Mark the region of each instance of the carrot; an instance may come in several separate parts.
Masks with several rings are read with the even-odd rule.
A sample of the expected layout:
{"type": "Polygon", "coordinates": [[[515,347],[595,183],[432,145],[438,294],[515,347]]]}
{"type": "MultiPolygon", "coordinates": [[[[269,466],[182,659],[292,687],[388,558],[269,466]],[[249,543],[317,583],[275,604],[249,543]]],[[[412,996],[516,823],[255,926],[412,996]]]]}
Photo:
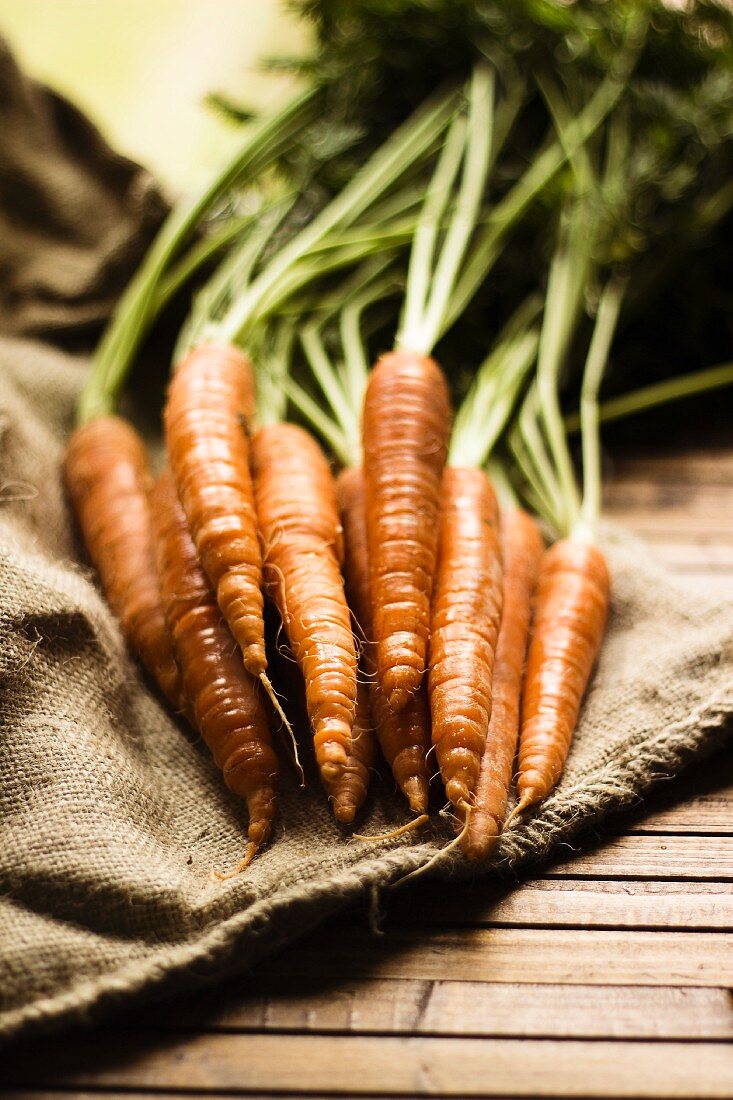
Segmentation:
{"type": "Polygon", "coordinates": [[[346,590],[357,625],[367,640],[362,653],[362,663],[368,682],[371,708],[381,749],[397,783],[415,814],[422,815],[427,811],[429,780],[426,760],[429,747],[429,716],[424,692],[420,689],[400,713],[395,713],[388,704],[377,679],[373,647],[373,618],[371,606],[364,478],[362,468],[350,467],[342,471],[337,480],[339,506],[344,532],[346,590]]]}
{"type": "Polygon", "coordinates": [[[324,785],[332,783],[347,767],[356,708],[357,657],[340,569],[343,553],[342,536],[332,475],[321,449],[307,432],[294,424],[278,422],[261,427],[251,440],[255,499],[264,547],[264,578],[267,591],[278,607],[293,654],[305,679],[307,709],[313,731],[316,759],[324,785]]]}
{"type": "Polygon", "coordinates": [[[486,472],[473,468],[447,467],[443,475],[438,564],[431,621],[429,684],[434,748],[447,796],[454,806],[464,811],[470,803],[485,747],[492,702],[491,681],[502,606],[502,570],[496,497],[486,472]]]}
{"type": "Polygon", "coordinates": [[[228,344],[204,344],[191,351],[177,368],[170,385],[165,413],[166,438],[171,469],[200,561],[215,590],[218,604],[242,652],[246,669],[254,676],[263,676],[267,666],[264,636],[261,554],[249,465],[248,423],[254,413],[255,391],[251,366],[241,351],[228,344]]]}
{"type": "Polygon", "coordinates": [[[125,638],[176,710],[185,709],[183,692],[162,605],[154,552],[150,498],[152,479],[144,443],[130,424],[117,416],[109,415],[88,421],[77,428],[70,439],[65,462],[66,484],[90,557],[99,574],[106,599],[119,620],[125,638]]]}
{"type": "Polygon", "coordinates": [[[403,709],[420,687],[426,666],[432,584],[436,558],[441,475],[446,459],[451,416],[447,385],[437,364],[427,356],[398,351],[383,356],[371,373],[364,406],[363,427],[367,528],[378,677],[388,704],[396,711],[403,709]]]}
{"type": "Polygon", "coordinates": [[[503,607],[492,678],[492,706],[485,751],[481,761],[469,824],[460,845],[470,860],[483,860],[491,853],[504,821],[519,730],[522,677],[530,625],[532,599],[543,549],[542,539],[535,521],[522,509],[514,507],[501,512],[500,533],[503,564],[503,607]]]}
{"type": "Polygon", "coordinates": [[[522,700],[517,812],[544,799],[556,785],[562,772],[578,717],[581,701],[604,636],[609,601],[610,579],[607,565],[601,551],[593,544],[570,537],[557,541],[543,556],[536,593],[535,615],[522,700]]]}
{"type": "Polygon", "coordinates": [[[249,842],[245,856],[236,871],[244,869],[270,835],[275,809],[275,786],[279,764],[271,742],[266,714],[256,680],[245,669],[242,656],[221,616],[211,585],[200,565],[170,470],[165,470],[156,483],[153,497],[159,571],[166,613],[187,696],[193,707],[196,725],[231,791],[246,800],[249,816],[249,842]]]}
{"type": "Polygon", "coordinates": [[[352,734],[351,748],[343,772],[328,784],[326,789],[332,804],[334,815],[341,824],[351,824],[366,798],[372,769],[376,766],[377,750],[368,689],[365,683],[358,683],[357,688],[356,711],[352,734]]]}

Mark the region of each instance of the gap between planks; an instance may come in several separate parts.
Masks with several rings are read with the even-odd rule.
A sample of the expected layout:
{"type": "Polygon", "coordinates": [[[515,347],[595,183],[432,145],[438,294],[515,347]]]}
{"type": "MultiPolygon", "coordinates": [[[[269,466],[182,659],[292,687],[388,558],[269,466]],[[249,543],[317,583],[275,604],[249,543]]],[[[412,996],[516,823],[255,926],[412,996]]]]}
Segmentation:
{"type": "Polygon", "coordinates": [[[152,1042],[122,1031],[116,1034],[81,1038],[72,1049],[64,1039],[47,1041],[42,1061],[32,1047],[18,1050],[4,1066],[4,1083],[21,1087],[73,1087],[88,1089],[184,1090],[206,1092],[291,1092],[298,1095],[340,1095],[596,1097],[672,1098],[729,1097],[733,1075],[733,1045],[707,1043],[591,1042],[577,1041],[401,1037],[262,1035],[256,1037],[219,1034],[152,1042]]]}

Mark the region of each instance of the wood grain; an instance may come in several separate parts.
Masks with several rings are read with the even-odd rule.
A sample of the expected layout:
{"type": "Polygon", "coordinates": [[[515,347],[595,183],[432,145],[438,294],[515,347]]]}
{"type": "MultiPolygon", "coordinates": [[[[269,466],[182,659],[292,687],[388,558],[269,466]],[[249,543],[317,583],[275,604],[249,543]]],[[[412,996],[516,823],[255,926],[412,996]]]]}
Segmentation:
{"type": "Polygon", "coordinates": [[[733,925],[733,891],[728,883],[698,883],[663,881],[568,881],[540,878],[514,887],[500,886],[489,881],[466,885],[459,891],[440,894],[430,891],[384,903],[390,924],[409,925],[500,926],[666,929],[695,930],[730,929],[733,925]]]}
{"type": "Polygon", "coordinates": [[[309,939],[306,951],[297,943],[271,962],[267,972],[273,975],[321,976],[325,978],[353,977],[439,979],[449,976],[454,980],[523,983],[587,985],[592,984],[719,987],[733,984],[733,937],[721,933],[614,931],[500,928],[423,930],[418,937],[413,929],[398,928],[379,938],[360,928],[346,928],[337,937],[329,927],[309,939]]]}
{"type": "MultiPolygon", "coordinates": [[[[409,979],[393,980],[345,979],[325,984],[321,978],[301,979],[286,977],[276,980],[264,974],[244,996],[239,988],[218,989],[176,1005],[165,1015],[165,1028],[177,1030],[373,1034],[426,1034],[452,1036],[559,1038],[733,1040],[733,999],[727,990],[702,988],[528,985],[409,979]]],[[[149,1015],[161,1027],[160,1013],[149,1015]]]]}
{"type": "Polygon", "coordinates": [[[689,1044],[665,1042],[596,1042],[533,1040],[274,1035],[262,1034],[253,1042],[250,1036],[208,1035],[154,1045],[123,1033],[80,1042],[72,1050],[64,1040],[48,1041],[42,1062],[34,1052],[16,1055],[5,1068],[5,1082],[26,1086],[52,1083],[70,1088],[184,1089],[188,1091],[289,1092],[299,1095],[350,1093],[483,1097],[495,1095],[534,1096],[699,1097],[701,1080],[707,1097],[729,1097],[733,1075],[733,1045],[697,1043],[691,1058],[689,1044]]]}
{"type": "Polygon", "coordinates": [[[547,871],[548,877],[569,875],[586,877],[673,878],[718,881],[733,881],[733,836],[700,837],[692,835],[675,837],[637,835],[621,837],[607,841],[597,850],[578,853],[561,862],[554,864],[547,871]]]}

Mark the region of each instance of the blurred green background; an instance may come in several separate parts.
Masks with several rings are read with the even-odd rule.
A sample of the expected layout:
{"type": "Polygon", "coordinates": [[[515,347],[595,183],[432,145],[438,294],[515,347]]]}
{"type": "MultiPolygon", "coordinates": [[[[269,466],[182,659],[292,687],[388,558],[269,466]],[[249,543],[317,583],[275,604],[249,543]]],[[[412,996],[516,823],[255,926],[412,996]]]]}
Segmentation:
{"type": "Polygon", "coordinates": [[[220,91],[257,108],[280,101],[289,93],[290,77],[263,72],[261,61],[268,56],[300,53],[308,47],[305,31],[288,11],[284,0],[0,0],[0,30],[27,71],[68,96],[93,119],[116,148],[151,168],[174,193],[189,188],[219,162],[236,139],[233,128],[203,104],[209,91],[220,91]]]}

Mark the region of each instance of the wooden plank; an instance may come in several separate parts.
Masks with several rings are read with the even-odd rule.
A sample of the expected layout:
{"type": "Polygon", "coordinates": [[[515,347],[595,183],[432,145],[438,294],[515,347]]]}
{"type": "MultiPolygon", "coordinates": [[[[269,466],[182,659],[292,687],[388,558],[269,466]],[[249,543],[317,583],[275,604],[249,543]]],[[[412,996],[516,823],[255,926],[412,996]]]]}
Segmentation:
{"type": "Polygon", "coordinates": [[[413,929],[392,929],[379,938],[360,928],[339,929],[337,936],[328,926],[303,943],[293,945],[269,962],[267,973],[278,978],[285,976],[336,978],[353,977],[420,979],[542,984],[722,987],[733,984],[733,937],[720,933],[573,930],[559,929],[494,928],[422,929],[418,937],[413,929]]]}
{"type": "Polygon", "coordinates": [[[728,835],[733,834],[733,788],[728,787],[718,792],[682,800],[677,804],[656,810],[635,821],[626,833],[666,833],[723,834],[728,835]]]}
{"type": "Polygon", "coordinates": [[[321,978],[301,979],[286,977],[276,981],[263,975],[244,996],[240,984],[226,990],[218,989],[170,1006],[169,1011],[152,1010],[147,1019],[154,1030],[175,1029],[367,1034],[411,1033],[450,1036],[551,1038],[724,1040],[733,1039],[733,999],[722,989],[594,986],[528,985],[408,979],[398,980],[346,979],[325,985],[321,978]]]}
{"type": "Polygon", "coordinates": [[[638,511],[646,512],[654,511],[663,516],[670,512],[680,515],[683,511],[691,518],[688,526],[694,529],[695,521],[702,516],[713,521],[713,526],[725,531],[733,531],[733,519],[730,515],[730,504],[733,493],[730,482],[718,484],[696,482],[668,481],[635,476],[613,479],[604,486],[604,507],[607,512],[627,512],[630,518],[638,511]]]}
{"type": "Polygon", "coordinates": [[[723,448],[686,450],[681,453],[678,449],[665,453],[632,453],[628,451],[614,456],[614,466],[610,477],[612,481],[648,480],[665,483],[690,483],[708,485],[733,485],[733,450],[728,446],[723,448]]]}
{"type": "Polygon", "coordinates": [[[607,1096],[645,1098],[729,1097],[733,1075],[733,1047],[714,1043],[632,1042],[413,1038],[279,1035],[206,1035],[183,1041],[150,1043],[123,1032],[111,1037],[88,1036],[72,1045],[61,1038],[44,1043],[43,1059],[34,1048],[9,1057],[4,1074],[4,1082],[23,1086],[52,1084],[57,1087],[161,1089],[209,1092],[291,1092],[298,1095],[357,1094],[424,1096],[607,1096]]]}
{"type": "Polygon", "coordinates": [[[455,926],[552,927],[714,930],[733,928],[733,891],[727,883],[654,882],[644,881],[591,881],[542,879],[528,881],[515,888],[489,881],[462,886],[460,890],[423,892],[417,897],[397,894],[392,902],[385,902],[389,921],[401,926],[450,924],[455,926]]]}
{"type": "Polygon", "coordinates": [[[595,850],[581,851],[565,860],[552,864],[545,873],[546,877],[571,876],[589,878],[677,878],[701,881],[733,881],[733,837],[727,836],[700,837],[693,835],[630,835],[611,839],[595,850]]]}

